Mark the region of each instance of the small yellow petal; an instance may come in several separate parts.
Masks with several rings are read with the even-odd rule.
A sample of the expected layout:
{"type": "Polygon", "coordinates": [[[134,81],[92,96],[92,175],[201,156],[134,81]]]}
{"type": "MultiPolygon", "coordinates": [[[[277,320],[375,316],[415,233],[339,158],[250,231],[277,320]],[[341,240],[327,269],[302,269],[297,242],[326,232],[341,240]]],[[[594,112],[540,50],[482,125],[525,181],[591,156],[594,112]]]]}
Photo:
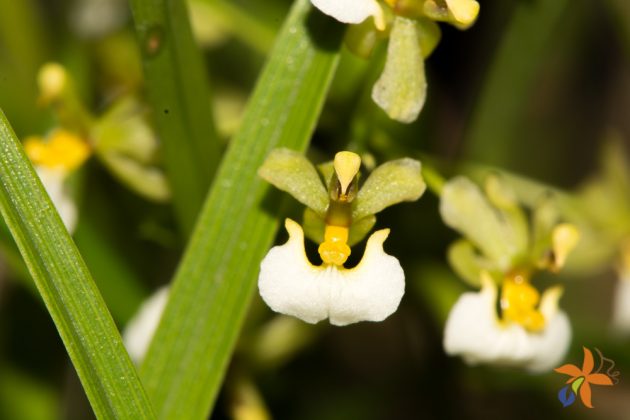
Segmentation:
{"type": "Polygon", "coordinates": [[[469,27],[476,19],[480,10],[480,6],[478,2],[473,0],[446,0],[450,12],[456,22],[460,25],[462,29],[469,27]]]}
{"type": "Polygon", "coordinates": [[[580,237],[580,232],[574,225],[565,223],[557,226],[553,229],[552,236],[552,244],[554,257],[553,269],[557,271],[563,267],[569,254],[578,244],[580,237]]]}

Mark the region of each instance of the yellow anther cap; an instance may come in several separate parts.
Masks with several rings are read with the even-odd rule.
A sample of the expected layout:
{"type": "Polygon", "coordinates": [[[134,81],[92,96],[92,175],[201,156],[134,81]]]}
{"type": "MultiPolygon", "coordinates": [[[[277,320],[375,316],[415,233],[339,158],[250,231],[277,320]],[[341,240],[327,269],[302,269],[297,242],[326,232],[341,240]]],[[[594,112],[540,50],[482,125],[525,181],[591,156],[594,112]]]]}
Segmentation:
{"type": "Polygon", "coordinates": [[[554,257],[553,270],[560,270],[564,265],[568,256],[578,243],[580,236],[580,232],[574,225],[565,223],[557,226],[553,229],[552,236],[552,242],[554,257]]]}
{"type": "Polygon", "coordinates": [[[341,185],[342,193],[346,194],[349,186],[360,169],[361,163],[361,157],[355,153],[346,151],[336,153],[333,164],[335,172],[341,185]]]}

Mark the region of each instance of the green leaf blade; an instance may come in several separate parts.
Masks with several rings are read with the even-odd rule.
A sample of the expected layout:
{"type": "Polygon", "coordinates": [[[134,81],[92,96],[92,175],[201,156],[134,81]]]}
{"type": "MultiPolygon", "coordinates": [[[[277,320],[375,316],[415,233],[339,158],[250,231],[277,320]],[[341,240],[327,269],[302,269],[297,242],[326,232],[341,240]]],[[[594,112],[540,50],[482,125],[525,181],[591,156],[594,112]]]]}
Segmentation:
{"type": "Polygon", "coordinates": [[[43,188],[2,112],[0,111],[0,205],[0,211],[13,236],[69,354],[96,415],[101,418],[113,418],[146,419],[154,418],[153,412],[136,372],[124,348],[118,331],[81,257],[55,209],[43,188]]]}
{"type": "Polygon", "coordinates": [[[317,13],[311,13],[309,0],[297,0],[287,19],[251,99],[239,133],[234,138],[219,170],[186,253],[175,277],[169,302],[141,370],[147,388],[161,418],[206,418],[215,399],[254,289],[260,262],[273,240],[279,221],[264,207],[272,187],[256,174],[270,150],[281,146],[302,152],[306,148],[320,112],[337,63],[343,26],[317,13]],[[320,37],[313,39],[308,29],[312,19],[322,19],[313,26],[321,29],[320,37]]]}
{"type": "Polygon", "coordinates": [[[153,107],[153,115],[164,150],[165,164],[172,190],[176,215],[183,232],[187,235],[191,232],[219,162],[221,153],[221,145],[213,123],[210,101],[210,92],[201,55],[194,41],[188,20],[185,1],[179,0],[131,0],[131,6],[142,53],[148,94],[153,107]]]}

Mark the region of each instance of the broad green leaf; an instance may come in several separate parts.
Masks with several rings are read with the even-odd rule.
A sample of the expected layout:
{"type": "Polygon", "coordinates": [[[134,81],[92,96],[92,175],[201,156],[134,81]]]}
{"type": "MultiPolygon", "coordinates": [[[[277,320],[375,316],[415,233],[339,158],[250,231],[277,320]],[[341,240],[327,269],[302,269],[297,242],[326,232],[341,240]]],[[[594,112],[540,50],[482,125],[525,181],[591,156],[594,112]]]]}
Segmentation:
{"type": "Polygon", "coordinates": [[[466,178],[462,177],[456,177],[447,183],[443,188],[440,205],[440,212],[443,220],[447,225],[461,233],[502,269],[508,269],[522,250],[518,246],[513,229],[501,215],[500,211],[492,206],[485,197],[478,186],[466,178]]]}
{"type": "Polygon", "coordinates": [[[426,188],[421,172],[421,162],[408,158],[387,162],[379,166],[369,175],[364,184],[360,187],[353,213],[353,219],[358,220],[368,215],[375,214],[392,205],[405,201],[414,201],[420,198],[426,188]]]}
{"type": "Polygon", "coordinates": [[[389,41],[385,66],[383,73],[374,86],[372,93],[372,98],[387,114],[391,118],[397,121],[405,123],[413,122],[418,116],[425,102],[427,86],[425,77],[423,53],[420,46],[417,23],[413,20],[397,16],[394,21],[389,41]]]}
{"type": "Polygon", "coordinates": [[[327,191],[322,182],[317,171],[310,161],[301,153],[285,148],[281,148],[272,151],[258,171],[259,175],[277,188],[290,194],[297,200],[321,215],[325,214],[329,200],[327,191]]]}
{"type": "Polygon", "coordinates": [[[194,42],[188,19],[185,0],[131,0],[130,4],[143,58],[147,91],[152,105],[153,116],[164,151],[165,166],[172,191],[176,215],[183,232],[187,235],[191,232],[220,159],[221,147],[213,124],[208,84],[200,52],[194,42]]]}
{"type": "Polygon", "coordinates": [[[69,354],[96,415],[101,418],[145,419],[154,417],[151,407],[133,366],[124,348],[118,331],[81,257],[41,184],[2,112],[0,110],[0,211],[15,240],[69,354]]]}
{"type": "Polygon", "coordinates": [[[306,149],[325,99],[338,59],[343,26],[311,9],[309,0],[296,0],[282,29],[249,103],[241,128],[232,141],[213,184],[190,243],[173,282],[170,299],[141,369],[144,382],[161,418],[174,419],[207,418],[218,392],[256,284],[260,262],[272,243],[279,221],[273,212],[280,210],[273,187],[256,174],[272,149],[283,147],[302,152],[306,149]]]}

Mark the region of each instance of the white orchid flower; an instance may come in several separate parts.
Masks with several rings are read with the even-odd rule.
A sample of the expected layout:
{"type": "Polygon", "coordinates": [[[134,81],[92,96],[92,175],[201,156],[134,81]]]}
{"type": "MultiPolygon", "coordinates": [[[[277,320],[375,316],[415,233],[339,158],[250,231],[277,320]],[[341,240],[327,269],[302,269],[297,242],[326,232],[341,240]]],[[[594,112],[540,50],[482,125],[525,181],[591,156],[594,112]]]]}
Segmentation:
{"type": "Polygon", "coordinates": [[[377,231],[369,237],[361,262],[354,268],[344,268],[352,246],[364,238],[376,222],[375,214],[389,206],[404,201],[416,201],[426,189],[421,173],[420,162],[408,158],[387,162],[374,169],[359,187],[360,157],[355,153],[344,151],[337,153],[333,162],[320,165],[323,182],[314,166],[300,153],[286,149],[277,149],[272,151],[259,171],[260,176],[278,188],[289,193],[307,206],[304,216],[304,228],[288,218],[284,223],[290,238],[285,244],[271,249],[262,261],[258,284],[261,297],[273,311],[296,317],[309,323],[316,323],[329,317],[331,324],[340,326],[362,321],[382,321],[396,310],[404,293],[404,273],[397,259],[383,252],[383,244],[389,233],[388,229],[377,231]],[[304,233],[319,245],[318,251],[323,265],[315,266],[307,258],[304,246],[304,233]]]}
{"type": "MultiPolygon", "coordinates": [[[[526,316],[507,318],[505,311],[501,320],[497,314],[497,302],[498,294],[496,285],[487,273],[483,273],[481,291],[464,293],[455,304],[450,313],[445,327],[444,346],[448,355],[460,355],[469,365],[490,364],[524,368],[534,373],[548,371],[559,364],[568,350],[571,338],[571,328],[566,314],[557,308],[562,289],[558,287],[548,289],[543,293],[538,310],[529,314],[535,317],[526,316]],[[532,320],[538,325],[532,329],[532,320]]],[[[514,305],[523,304],[523,292],[529,294],[530,290],[525,289],[518,292],[517,296],[512,296],[514,305]]],[[[501,301],[501,305],[504,309],[509,303],[504,291],[501,301]]]]}
{"type": "Polygon", "coordinates": [[[128,323],[122,335],[125,346],[131,358],[135,363],[139,363],[143,360],[148,348],[157,328],[168,299],[170,288],[166,286],[159,289],[143,302],[141,306],[135,315],[128,323]]]}
{"type": "Polygon", "coordinates": [[[362,321],[381,321],[396,311],[405,290],[404,273],[397,259],[383,251],[383,244],[389,233],[389,229],[380,230],[372,234],[368,240],[365,252],[359,265],[350,269],[331,263],[315,266],[310,263],[305,252],[303,231],[299,224],[290,219],[286,219],[285,226],[289,234],[289,239],[284,245],[273,247],[262,261],[258,284],[261,297],[274,311],[299,318],[308,323],[316,323],[329,317],[332,325],[341,326],[362,321]]]}
{"type": "Polygon", "coordinates": [[[361,23],[370,16],[374,17],[375,24],[380,30],[384,29],[384,13],[380,4],[375,0],[311,0],[311,3],[318,9],[324,13],[343,23],[356,24],[361,23]]]}
{"type": "Polygon", "coordinates": [[[25,140],[24,145],[25,150],[35,169],[42,183],[68,231],[72,234],[76,227],[78,216],[78,210],[74,199],[67,188],[67,179],[79,166],[83,164],[90,154],[89,146],[84,141],[73,134],[63,130],[57,130],[45,141],[37,137],[31,137],[25,140]]]}

